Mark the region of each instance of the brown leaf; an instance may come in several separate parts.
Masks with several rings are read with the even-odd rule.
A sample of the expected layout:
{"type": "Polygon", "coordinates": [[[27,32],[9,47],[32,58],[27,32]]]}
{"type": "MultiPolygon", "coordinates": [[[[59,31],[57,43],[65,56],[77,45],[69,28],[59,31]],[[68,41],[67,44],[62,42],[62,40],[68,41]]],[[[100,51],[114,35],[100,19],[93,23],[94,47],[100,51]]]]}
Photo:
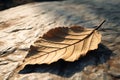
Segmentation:
{"type": "Polygon", "coordinates": [[[60,27],[53,29],[52,29],[45,34],[36,41],[35,40],[34,45],[31,46],[30,49],[29,53],[26,58],[24,62],[24,65],[29,64],[44,64],[42,63],[50,64],[50,63],[58,61],[60,59],[65,59],[63,60],[72,62],[79,59],[80,56],[86,55],[87,52],[91,50],[97,49],[98,47],[99,42],[100,44],[101,38],[101,33],[100,35],[96,29],[91,29],[85,28],[78,26],[74,26],[69,28],[67,27],[60,27]]]}

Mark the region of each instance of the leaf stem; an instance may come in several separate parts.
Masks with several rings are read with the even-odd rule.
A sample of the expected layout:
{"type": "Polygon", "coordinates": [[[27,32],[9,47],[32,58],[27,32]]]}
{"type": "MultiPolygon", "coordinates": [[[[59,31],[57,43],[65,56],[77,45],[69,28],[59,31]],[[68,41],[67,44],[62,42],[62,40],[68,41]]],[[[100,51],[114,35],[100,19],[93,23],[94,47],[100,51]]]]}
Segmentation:
{"type": "Polygon", "coordinates": [[[106,20],[102,21],[102,23],[100,25],[95,28],[95,30],[98,30],[103,24],[106,20]]]}

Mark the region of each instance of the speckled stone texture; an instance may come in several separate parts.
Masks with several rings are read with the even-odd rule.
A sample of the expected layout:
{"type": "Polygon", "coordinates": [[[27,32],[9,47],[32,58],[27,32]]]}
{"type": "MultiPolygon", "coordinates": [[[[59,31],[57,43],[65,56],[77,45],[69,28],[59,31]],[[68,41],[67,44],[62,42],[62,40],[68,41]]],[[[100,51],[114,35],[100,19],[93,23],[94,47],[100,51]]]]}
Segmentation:
{"type": "Polygon", "coordinates": [[[0,80],[120,80],[120,4],[119,6],[120,2],[119,0],[62,0],[56,1],[58,0],[50,2],[50,1],[39,2],[35,2],[27,4],[22,5],[1,11],[0,12],[0,80]],[[14,73],[15,69],[20,65],[21,65],[25,57],[28,53],[30,47],[37,38],[52,28],[66,26],[64,27],[69,27],[73,25],[79,25],[85,27],[93,28],[101,23],[102,20],[106,20],[106,22],[99,30],[102,35],[102,41],[100,45],[99,43],[99,48],[93,51],[88,52],[87,56],[82,57],[78,60],[74,62],[66,62],[62,60],[60,60],[57,62],[53,63],[49,65],[44,64],[40,65],[36,64],[37,65],[28,65],[22,70],[18,72],[20,73],[14,73]]]}

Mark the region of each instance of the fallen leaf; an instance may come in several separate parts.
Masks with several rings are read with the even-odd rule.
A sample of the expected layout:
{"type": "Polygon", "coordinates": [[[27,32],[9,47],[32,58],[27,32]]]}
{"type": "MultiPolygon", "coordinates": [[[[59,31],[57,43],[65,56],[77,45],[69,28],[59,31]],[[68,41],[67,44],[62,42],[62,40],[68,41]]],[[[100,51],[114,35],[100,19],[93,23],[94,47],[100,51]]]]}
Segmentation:
{"type": "Polygon", "coordinates": [[[101,34],[99,34],[99,32],[95,29],[91,29],[78,26],[74,26],[72,27],[60,27],[53,29],[50,30],[45,34],[41,37],[40,37],[35,41],[33,45],[31,45],[30,50],[24,62],[24,65],[31,64],[44,64],[42,63],[50,64],[50,63],[58,61],[60,59],[65,59],[63,60],[72,62],[79,59],[82,56],[86,55],[87,52],[91,50],[97,49],[98,47],[98,45],[101,41],[101,34]]]}

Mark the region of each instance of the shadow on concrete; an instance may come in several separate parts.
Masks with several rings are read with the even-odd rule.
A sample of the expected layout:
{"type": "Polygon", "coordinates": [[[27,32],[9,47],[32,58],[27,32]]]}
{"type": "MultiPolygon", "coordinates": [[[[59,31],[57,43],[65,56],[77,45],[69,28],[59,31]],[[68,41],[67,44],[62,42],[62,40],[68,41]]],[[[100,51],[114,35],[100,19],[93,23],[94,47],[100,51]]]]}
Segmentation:
{"type": "Polygon", "coordinates": [[[8,9],[12,7],[14,7],[25,4],[33,2],[48,2],[61,1],[65,1],[63,0],[21,0],[23,1],[17,0],[19,1],[11,0],[0,0],[0,10],[3,10],[8,9]]]}
{"type": "Polygon", "coordinates": [[[102,44],[100,44],[98,49],[93,51],[88,52],[88,54],[86,56],[82,57],[78,60],[74,62],[67,62],[63,60],[60,60],[49,65],[45,64],[39,65],[38,64],[34,65],[29,65],[25,66],[25,68],[19,72],[19,74],[23,74],[34,73],[45,73],[47,72],[58,75],[59,76],[66,77],[70,77],[76,73],[79,72],[83,71],[84,68],[91,65],[92,66],[96,66],[100,64],[102,64],[109,60],[111,58],[109,57],[113,55],[113,54],[111,50],[110,50],[102,44]]]}
{"type": "Polygon", "coordinates": [[[89,0],[72,0],[68,1],[68,4],[73,4],[78,5],[83,4],[90,7],[87,7],[92,10],[93,10],[96,15],[102,16],[107,19],[108,22],[113,23],[114,23],[118,26],[120,22],[120,4],[119,6],[120,2],[120,1],[116,0],[111,0],[107,1],[103,0],[91,0],[93,1],[89,0]]]}
{"type": "Polygon", "coordinates": [[[59,1],[65,1],[63,0],[35,0],[33,1],[44,2],[48,2],[59,1]]]}

